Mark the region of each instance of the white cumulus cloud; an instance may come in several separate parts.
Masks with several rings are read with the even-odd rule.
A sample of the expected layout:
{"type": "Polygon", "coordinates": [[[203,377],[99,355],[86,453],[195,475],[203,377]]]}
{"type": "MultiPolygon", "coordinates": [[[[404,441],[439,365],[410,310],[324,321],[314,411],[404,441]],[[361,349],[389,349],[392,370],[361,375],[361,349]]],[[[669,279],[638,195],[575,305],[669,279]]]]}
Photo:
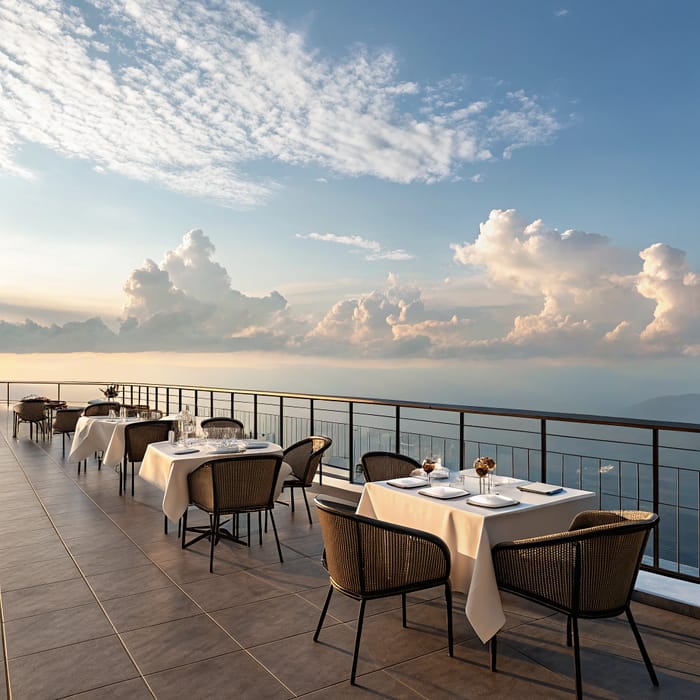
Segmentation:
{"type": "Polygon", "coordinates": [[[416,256],[403,249],[396,249],[392,250],[384,249],[378,241],[367,239],[358,235],[341,235],[329,233],[324,234],[314,232],[307,234],[297,234],[297,238],[333,243],[345,246],[365,253],[365,260],[381,260],[383,259],[397,261],[413,259],[416,256]]]}

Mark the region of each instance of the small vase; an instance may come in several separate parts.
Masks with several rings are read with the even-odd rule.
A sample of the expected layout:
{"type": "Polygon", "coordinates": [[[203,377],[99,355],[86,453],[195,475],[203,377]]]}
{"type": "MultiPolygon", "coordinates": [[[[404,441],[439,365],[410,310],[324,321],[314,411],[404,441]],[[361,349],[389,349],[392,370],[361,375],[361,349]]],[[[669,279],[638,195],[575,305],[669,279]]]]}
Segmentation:
{"type": "Polygon", "coordinates": [[[490,491],[487,491],[488,485],[487,481],[488,477],[486,476],[482,476],[484,477],[479,477],[479,493],[482,494],[488,493],[490,491]]]}

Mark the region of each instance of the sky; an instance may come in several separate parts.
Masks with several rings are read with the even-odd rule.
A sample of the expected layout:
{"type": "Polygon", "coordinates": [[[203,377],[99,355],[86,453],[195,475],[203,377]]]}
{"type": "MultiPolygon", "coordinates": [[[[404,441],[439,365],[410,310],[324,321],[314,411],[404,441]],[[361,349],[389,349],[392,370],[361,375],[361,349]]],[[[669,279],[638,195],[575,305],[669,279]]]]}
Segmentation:
{"type": "Polygon", "coordinates": [[[363,395],[562,410],[622,410],[630,403],[663,394],[700,392],[700,232],[698,227],[700,60],[696,39],[700,10],[696,2],[555,2],[411,0],[117,1],[0,0],[0,356],[5,376],[100,379],[106,371],[142,381],[165,381],[363,395]]]}

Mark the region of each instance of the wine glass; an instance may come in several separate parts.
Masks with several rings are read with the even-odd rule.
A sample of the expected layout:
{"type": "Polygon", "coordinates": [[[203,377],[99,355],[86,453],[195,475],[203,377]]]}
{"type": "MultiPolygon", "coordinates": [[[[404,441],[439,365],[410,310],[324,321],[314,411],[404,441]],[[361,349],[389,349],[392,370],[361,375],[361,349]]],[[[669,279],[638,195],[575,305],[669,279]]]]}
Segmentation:
{"type": "Polygon", "coordinates": [[[434,457],[428,456],[423,460],[422,465],[423,470],[425,471],[429,486],[430,484],[430,476],[431,472],[435,469],[436,465],[436,461],[434,457]]]}
{"type": "Polygon", "coordinates": [[[488,471],[488,493],[493,493],[493,475],[495,471],[496,467],[496,462],[492,459],[488,459],[486,466],[488,471]]]}

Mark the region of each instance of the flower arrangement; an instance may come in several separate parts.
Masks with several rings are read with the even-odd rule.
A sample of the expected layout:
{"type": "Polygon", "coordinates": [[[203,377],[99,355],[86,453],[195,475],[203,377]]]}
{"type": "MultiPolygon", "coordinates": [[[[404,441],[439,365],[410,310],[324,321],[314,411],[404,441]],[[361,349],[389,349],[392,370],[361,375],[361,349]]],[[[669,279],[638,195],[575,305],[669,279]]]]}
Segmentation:
{"type": "Polygon", "coordinates": [[[119,384],[109,384],[105,389],[100,388],[100,390],[104,395],[108,399],[113,399],[119,396],[119,384]]]}
{"type": "Polygon", "coordinates": [[[474,461],[473,466],[477,473],[478,477],[484,477],[491,471],[495,470],[496,466],[496,462],[492,458],[488,457],[479,457],[474,461]]]}

